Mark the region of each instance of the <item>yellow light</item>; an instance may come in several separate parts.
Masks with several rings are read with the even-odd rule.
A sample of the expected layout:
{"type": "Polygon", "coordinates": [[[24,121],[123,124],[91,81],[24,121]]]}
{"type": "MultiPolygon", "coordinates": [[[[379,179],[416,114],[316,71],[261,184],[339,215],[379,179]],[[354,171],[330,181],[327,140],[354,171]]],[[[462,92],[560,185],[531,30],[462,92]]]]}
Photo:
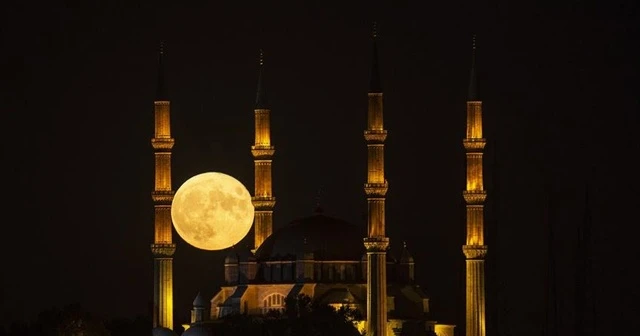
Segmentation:
{"type": "Polygon", "coordinates": [[[243,184],[231,176],[217,172],[207,172],[192,177],[182,184],[176,193],[172,202],[171,217],[177,232],[185,241],[195,247],[206,250],[220,250],[233,246],[246,236],[250,229],[254,218],[254,208],[249,192],[243,184]]]}

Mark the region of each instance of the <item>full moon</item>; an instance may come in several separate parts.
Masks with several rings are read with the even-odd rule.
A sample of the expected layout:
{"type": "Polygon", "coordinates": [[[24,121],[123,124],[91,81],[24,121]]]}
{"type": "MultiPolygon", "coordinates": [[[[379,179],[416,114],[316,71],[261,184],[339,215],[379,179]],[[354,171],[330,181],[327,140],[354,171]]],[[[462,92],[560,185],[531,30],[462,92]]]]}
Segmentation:
{"type": "Polygon", "coordinates": [[[191,177],[181,185],[175,194],[172,202],[171,213],[173,224],[178,234],[188,243],[197,248],[207,250],[221,250],[233,246],[242,240],[248,233],[252,225],[254,217],[254,209],[251,199],[251,195],[243,184],[231,176],[217,172],[207,172],[191,177]]]}

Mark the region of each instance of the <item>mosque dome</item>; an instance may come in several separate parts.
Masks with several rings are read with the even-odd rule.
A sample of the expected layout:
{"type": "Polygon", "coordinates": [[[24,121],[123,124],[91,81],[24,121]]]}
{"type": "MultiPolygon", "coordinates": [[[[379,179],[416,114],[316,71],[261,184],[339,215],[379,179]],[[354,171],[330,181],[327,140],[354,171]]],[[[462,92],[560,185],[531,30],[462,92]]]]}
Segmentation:
{"type": "Polygon", "coordinates": [[[286,258],[294,258],[306,252],[313,252],[315,260],[352,260],[359,261],[365,251],[362,239],[366,236],[365,230],[342,220],[327,216],[317,212],[315,215],[295,220],[285,227],[278,230],[266,239],[256,252],[257,258],[262,260],[269,259],[278,260],[286,258]]]}
{"type": "Polygon", "coordinates": [[[200,323],[202,324],[196,324],[192,326],[183,332],[181,336],[214,336],[215,334],[214,329],[212,324],[204,323],[200,323]]]}
{"type": "Polygon", "coordinates": [[[152,336],[177,336],[177,333],[170,329],[165,327],[156,327],[152,329],[152,336]]]}

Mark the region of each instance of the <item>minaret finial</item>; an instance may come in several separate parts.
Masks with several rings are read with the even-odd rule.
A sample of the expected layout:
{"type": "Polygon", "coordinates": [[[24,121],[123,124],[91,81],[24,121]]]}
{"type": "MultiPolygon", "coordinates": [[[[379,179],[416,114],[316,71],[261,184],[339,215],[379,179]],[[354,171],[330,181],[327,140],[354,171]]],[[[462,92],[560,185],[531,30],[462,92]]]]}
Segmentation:
{"type": "Polygon", "coordinates": [[[372,28],[372,36],[374,39],[377,38],[377,22],[375,21],[373,21],[372,28]]]}
{"type": "Polygon", "coordinates": [[[478,93],[476,74],[475,66],[476,52],[476,34],[472,34],[472,59],[470,73],[470,78],[468,90],[468,96],[467,101],[475,101],[479,100],[478,93]]]}
{"type": "Polygon", "coordinates": [[[156,101],[164,101],[168,100],[168,92],[166,83],[165,78],[164,64],[165,50],[165,44],[162,39],[159,44],[158,57],[158,66],[156,96],[156,101]]]}
{"type": "Polygon", "coordinates": [[[259,54],[260,55],[259,58],[259,62],[260,66],[263,66],[264,64],[264,54],[263,49],[260,49],[259,54]]]}
{"type": "Polygon", "coordinates": [[[259,74],[257,91],[256,95],[256,99],[255,108],[258,109],[268,109],[268,105],[265,87],[264,88],[263,81],[263,77],[264,55],[263,48],[259,48],[259,74]]]}
{"type": "Polygon", "coordinates": [[[322,213],[323,211],[322,207],[321,206],[321,202],[322,186],[320,186],[317,191],[317,193],[315,199],[316,202],[315,207],[315,212],[318,213],[322,213]]]}
{"type": "Polygon", "coordinates": [[[372,62],[371,67],[369,91],[371,93],[382,93],[382,89],[381,84],[379,71],[378,60],[377,37],[378,37],[377,28],[377,24],[374,20],[373,25],[372,37],[373,39],[372,62]]]}
{"type": "Polygon", "coordinates": [[[407,245],[406,241],[403,241],[403,247],[406,248],[407,246],[407,245]]]}

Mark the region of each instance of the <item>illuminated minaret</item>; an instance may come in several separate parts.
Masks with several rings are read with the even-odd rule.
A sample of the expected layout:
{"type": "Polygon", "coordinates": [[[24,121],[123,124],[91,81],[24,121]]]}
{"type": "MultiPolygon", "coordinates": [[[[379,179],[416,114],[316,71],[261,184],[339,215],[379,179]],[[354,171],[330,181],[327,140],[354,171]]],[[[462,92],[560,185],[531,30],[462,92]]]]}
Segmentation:
{"type": "Polygon", "coordinates": [[[478,96],[475,69],[475,56],[476,48],[474,35],[473,42],[472,61],[467,103],[466,138],[462,141],[466,152],[466,189],[463,194],[466,205],[466,243],[463,247],[463,251],[466,258],[466,336],[485,336],[485,272],[484,262],[488,247],[484,243],[484,204],[486,197],[486,192],[483,185],[483,152],[486,142],[482,133],[482,102],[478,96]]]}
{"type": "Polygon", "coordinates": [[[385,236],[385,198],[388,188],[384,173],[384,143],[387,133],[383,125],[383,98],[378,67],[378,57],[376,41],[377,37],[376,28],[374,23],[373,36],[373,56],[368,101],[367,129],[363,132],[367,144],[368,164],[367,181],[364,186],[368,207],[368,235],[364,240],[367,256],[367,320],[366,327],[367,335],[374,336],[386,336],[387,316],[386,255],[390,240],[385,236]]]}
{"type": "Polygon", "coordinates": [[[252,199],[255,208],[254,225],[255,240],[254,245],[254,250],[258,248],[272,233],[273,211],[275,204],[275,199],[272,193],[272,160],[275,150],[271,144],[270,125],[270,109],[268,105],[265,89],[262,82],[264,61],[262,49],[260,52],[260,66],[255,107],[254,109],[255,117],[255,143],[251,148],[251,152],[254,158],[255,193],[252,199]]]}
{"type": "Polygon", "coordinates": [[[171,150],[174,144],[174,140],[171,136],[170,127],[170,105],[165,80],[163,65],[164,50],[161,43],[159,55],[158,79],[156,97],[154,102],[155,126],[155,133],[151,141],[155,157],[155,185],[152,194],[154,205],[154,243],[150,245],[154,258],[154,297],[153,326],[173,329],[173,255],[175,251],[175,245],[172,241],[171,204],[174,193],[171,180],[171,150]]]}

